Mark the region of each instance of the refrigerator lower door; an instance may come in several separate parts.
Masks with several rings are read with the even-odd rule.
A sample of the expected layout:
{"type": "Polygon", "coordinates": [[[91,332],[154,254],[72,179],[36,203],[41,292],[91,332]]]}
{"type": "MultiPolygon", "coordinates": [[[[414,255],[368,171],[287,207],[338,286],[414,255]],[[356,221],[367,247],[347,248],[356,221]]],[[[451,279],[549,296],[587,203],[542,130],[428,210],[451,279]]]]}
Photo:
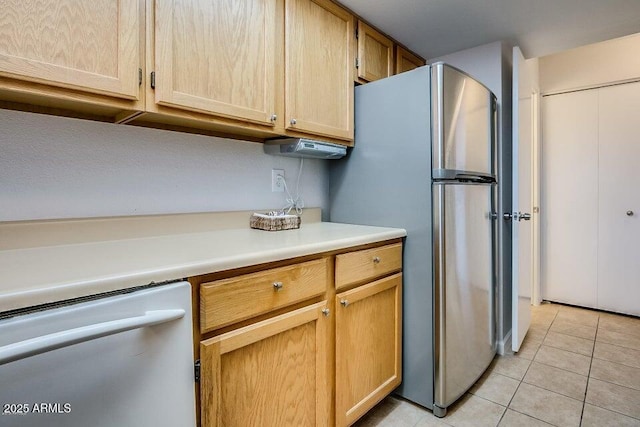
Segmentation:
{"type": "Polygon", "coordinates": [[[445,416],[446,408],[466,392],[483,373],[491,362],[496,353],[495,336],[495,317],[494,220],[494,185],[484,185],[453,183],[434,183],[433,188],[435,319],[435,349],[434,414],[445,416]]]}

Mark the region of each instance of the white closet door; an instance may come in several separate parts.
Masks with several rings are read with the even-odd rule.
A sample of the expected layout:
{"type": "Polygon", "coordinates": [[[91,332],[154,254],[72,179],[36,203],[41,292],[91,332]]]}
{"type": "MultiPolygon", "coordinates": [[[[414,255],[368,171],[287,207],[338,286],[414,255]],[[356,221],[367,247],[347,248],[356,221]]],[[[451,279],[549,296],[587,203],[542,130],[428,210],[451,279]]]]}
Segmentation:
{"type": "Polygon", "coordinates": [[[599,222],[598,233],[599,243],[598,266],[598,308],[624,313],[640,315],[640,107],[640,82],[599,89],[599,120],[599,222]]]}
{"type": "Polygon", "coordinates": [[[592,90],[543,97],[543,130],[541,212],[541,283],[543,299],[596,308],[597,288],[598,240],[597,230],[598,224],[598,91],[592,90]]]}

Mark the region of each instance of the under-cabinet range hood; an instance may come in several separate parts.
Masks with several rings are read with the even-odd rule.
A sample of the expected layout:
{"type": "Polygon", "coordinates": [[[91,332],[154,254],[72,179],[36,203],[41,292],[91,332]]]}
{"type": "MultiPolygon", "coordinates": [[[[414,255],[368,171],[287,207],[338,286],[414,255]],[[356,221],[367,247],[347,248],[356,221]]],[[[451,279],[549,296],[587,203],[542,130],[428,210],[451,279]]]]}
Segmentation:
{"type": "Polygon", "coordinates": [[[273,155],[279,155],[291,157],[304,158],[329,159],[338,159],[346,156],[346,147],[338,144],[301,138],[283,138],[266,141],[264,145],[264,152],[273,155]]]}

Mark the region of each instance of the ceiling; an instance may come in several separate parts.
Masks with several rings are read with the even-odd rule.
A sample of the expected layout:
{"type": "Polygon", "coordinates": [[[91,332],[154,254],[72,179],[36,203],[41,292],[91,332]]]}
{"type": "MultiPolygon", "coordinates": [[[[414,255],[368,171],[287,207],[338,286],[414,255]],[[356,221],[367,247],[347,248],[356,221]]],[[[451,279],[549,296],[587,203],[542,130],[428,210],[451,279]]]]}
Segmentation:
{"type": "Polygon", "coordinates": [[[501,40],[520,47],[526,58],[538,57],[576,47],[640,32],[640,0],[338,0],[344,5],[378,28],[423,57],[429,59],[468,48],[501,40]]]}

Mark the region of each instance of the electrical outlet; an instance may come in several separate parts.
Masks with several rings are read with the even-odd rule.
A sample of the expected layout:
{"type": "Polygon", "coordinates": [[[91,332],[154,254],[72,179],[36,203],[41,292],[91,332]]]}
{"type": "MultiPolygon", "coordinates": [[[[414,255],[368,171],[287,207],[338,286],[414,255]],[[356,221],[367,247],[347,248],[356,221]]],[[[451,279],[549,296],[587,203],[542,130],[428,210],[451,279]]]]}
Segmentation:
{"type": "Polygon", "coordinates": [[[272,175],[271,173],[272,183],[271,187],[273,192],[285,192],[284,176],[285,178],[285,171],[281,169],[272,169],[272,175]]]}

